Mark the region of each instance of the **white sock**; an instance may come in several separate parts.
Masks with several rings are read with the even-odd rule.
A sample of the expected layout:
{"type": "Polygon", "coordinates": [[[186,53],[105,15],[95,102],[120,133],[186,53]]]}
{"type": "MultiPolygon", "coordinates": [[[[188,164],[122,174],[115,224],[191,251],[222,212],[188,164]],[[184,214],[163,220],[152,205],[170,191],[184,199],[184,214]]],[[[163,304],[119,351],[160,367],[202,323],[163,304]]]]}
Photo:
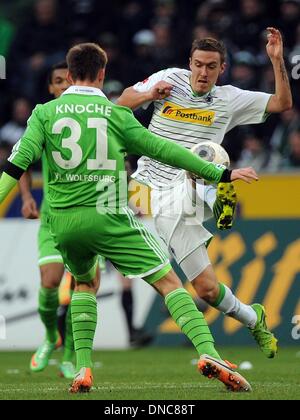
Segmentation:
{"type": "Polygon", "coordinates": [[[222,312],[226,315],[231,317],[239,321],[246,326],[250,328],[254,328],[256,324],[257,320],[257,315],[253,308],[249,305],[243,303],[235,297],[231,290],[225,285],[221,285],[225,288],[225,294],[223,299],[220,303],[216,308],[222,312]]]}
{"type": "Polygon", "coordinates": [[[196,188],[198,197],[208,205],[211,210],[212,211],[213,211],[213,207],[216,200],[216,187],[212,185],[206,185],[201,183],[197,183],[197,187],[196,188]]]}
{"type": "Polygon", "coordinates": [[[215,186],[210,185],[205,187],[205,201],[208,205],[213,212],[213,207],[216,200],[216,191],[217,191],[215,186]]]}

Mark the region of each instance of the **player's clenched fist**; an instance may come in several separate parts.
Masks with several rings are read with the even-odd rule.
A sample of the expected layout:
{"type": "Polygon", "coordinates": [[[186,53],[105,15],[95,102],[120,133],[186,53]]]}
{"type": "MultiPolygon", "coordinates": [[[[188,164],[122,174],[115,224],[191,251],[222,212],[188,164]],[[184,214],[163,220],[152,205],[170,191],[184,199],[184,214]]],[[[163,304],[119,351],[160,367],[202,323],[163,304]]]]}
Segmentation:
{"type": "Polygon", "coordinates": [[[150,92],[151,92],[151,99],[154,100],[161,100],[166,98],[171,95],[170,94],[173,87],[172,85],[164,81],[160,81],[154,85],[150,92]]]}
{"type": "Polygon", "coordinates": [[[283,43],[281,34],[279,30],[275,28],[271,27],[266,28],[268,32],[267,36],[268,42],[266,46],[267,53],[271,60],[282,59],[283,59],[283,43]]]}
{"type": "Polygon", "coordinates": [[[24,200],[22,208],[22,214],[25,219],[37,219],[39,218],[39,214],[36,202],[35,201],[33,198],[29,198],[25,200],[24,200]]]}

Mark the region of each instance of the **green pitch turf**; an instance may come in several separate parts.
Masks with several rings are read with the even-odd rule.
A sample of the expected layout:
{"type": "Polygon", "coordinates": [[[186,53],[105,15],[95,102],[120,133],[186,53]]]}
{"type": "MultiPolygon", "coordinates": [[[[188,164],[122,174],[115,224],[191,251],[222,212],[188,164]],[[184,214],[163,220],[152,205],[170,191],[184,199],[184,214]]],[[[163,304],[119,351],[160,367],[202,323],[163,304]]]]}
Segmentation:
{"type": "MultiPolygon", "coordinates": [[[[228,392],[220,382],[209,380],[197,373],[196,366],[191,362],[195,357],[195,353],[192,349],[178,348],[148,348],[144,350],[118,351],[99,351],[94,354],[95,370],[95,388],[92,393],[85,395],[68,395],[68,389],[69,381],[59,378],[55,359],[45,372],[38,374],[30,374],[28,367],[31,353],[0,353],[0,400],[48,399],[145,400],[211,400],[218,399],[233,400],[253,399],[257,400],[266,399],[289,399],[300,400],[300,356],[298,347],[293,347],[281,350],[277,358],[273,360],[268,360],[255,348],[221,348],[223,357],[237,363],[244,361],[250,361],[253,365],[253,369],[246,371],[240,371],[252,384],[253,392],[248,394],[236,394],[228,392]]],[[[62,355],[57,351],[52,358],[59,360],[62,355]]]]}

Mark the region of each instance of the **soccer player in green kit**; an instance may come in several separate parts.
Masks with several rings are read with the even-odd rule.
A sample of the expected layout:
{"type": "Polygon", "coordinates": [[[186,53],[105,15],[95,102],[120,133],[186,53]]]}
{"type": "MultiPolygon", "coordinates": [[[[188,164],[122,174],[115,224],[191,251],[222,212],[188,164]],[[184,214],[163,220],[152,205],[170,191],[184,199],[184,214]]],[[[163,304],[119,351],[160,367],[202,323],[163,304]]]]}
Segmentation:
{"type": "Polygon", "coordinates": [[[215,183],[233,181],[239,179],[249,182],[258,178],[252,168],[238,169],[231,171],[205,161],[179,145],[173,144],[154,135],[138,123],[129,109],[110,103],[102,92],[107,56],[101,48],[94,44],[79,44],[70,50],[67,57],[71,87],[59,98],[44,105],[37,106],[28,122],[27,130],[12,152],[0,181],[0,204],[29,165],[45,153],[49,167],[49,175],[47,199],[50,207],[49,220],[52,235],[66,265],[77,281],[72,300],[72,322],[78,371],[71,388],[71,392],[88,392],[93,385],[91,356],[97,321],[97,303],[92,283],[98,264],[97,255],[103,255],[125,276],[142,278],[162,295],[173,319],[192,342],[200,357],[198,366],[201,373],[210,378],[215,377],[225,384],[229,389],[237,391],[248,391],[252,388],[241,375],[234,371],[234,366],[228,362],[223,361],[214,346],[214,341],[202,313],[197,310],[192,298],[172,269],[169,260],[155,239],[134,216],[127,203],[127,184],[124,158],[126,153],[145,155],[175,167],[179,167],[215,183]]]}
{"type": "MultiPolygon", "coordinates": [[[[62,256],[55,247],[55,244],[50,231],[50,226],[48,222],[49,208],[46,198],[48,185],[48,166],[46,157],[43,153],[42,159],[42,163],[44,186],[44,197],[41,208],[40,214],[35,200],[31,193],[31,185],[32,181],[30,171],[25,172],[20,181],[20,188],[23,205],[22,210],[23,216],[27,219],[38,219],[40,216],[41,222],[38,237],[39,258],[38,262],[40,270],[41,282],[41,287],[39,293],[39,312],[41,320],[45,327],[46,333],[46,338],[31,358],[30,367],[31,372],[41,372],[48,366],[51,355],[54,349],[63,345],[58,329],[59,287],[61,283],[65,270],[62,256]]],[[[75,368],[73,364],[74,354],[74,345],[71,318],[71,307],[69,306],[67,310],[65,321],[65,330],[64,351],[62,361],[59,367],[60,374],[67,379],[73,379],[75,375],[75,368]]],[[[53,66],[49,74],[48,87],[49,92],[54,98],[58,98],[71,86],[67,80],[68,67],[66,62],[62,62],[53,66]]],[[[99,271],[94,281],[96,288],[99,283],[99,271]]]]}

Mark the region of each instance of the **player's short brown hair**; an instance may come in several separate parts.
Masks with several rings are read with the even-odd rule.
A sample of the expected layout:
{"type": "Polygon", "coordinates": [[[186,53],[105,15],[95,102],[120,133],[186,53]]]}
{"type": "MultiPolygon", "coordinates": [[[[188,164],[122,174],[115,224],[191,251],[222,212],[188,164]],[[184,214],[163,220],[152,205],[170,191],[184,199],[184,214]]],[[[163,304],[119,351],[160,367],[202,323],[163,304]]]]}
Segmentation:
{"type": "Polygon", "coordinates": [[[73,46],[69,51],[67,55],[67,62],[70,73],[74,81],[79,80],[83,81],[86,80],[93,82],[95,81],[100,70],[105,68],[107,64],[107,55],[105,51],[98,45],[93,43],[84,43],[73,46]]]}
{"type": "Polygon", "coordinates": [[[217,52],[220,54],[221,60],[221,64],[225,63],[227,53],[226,48],[223,42],[215,39],[213,38],[205,38],[197,40],[199,39],[194,40],[192,46],[190,54],[191,58],[196,50],[209,51],[217,52]]]}
{"type": "Polygon", "coordinates": [[[53,65],[50,70],[48,74],[48,85],[51,85],[53,83],[53,79],[54,73],[56,70],[64,70],[68,69],[68,66],[66,61],[63,61],[53,65]]]}

